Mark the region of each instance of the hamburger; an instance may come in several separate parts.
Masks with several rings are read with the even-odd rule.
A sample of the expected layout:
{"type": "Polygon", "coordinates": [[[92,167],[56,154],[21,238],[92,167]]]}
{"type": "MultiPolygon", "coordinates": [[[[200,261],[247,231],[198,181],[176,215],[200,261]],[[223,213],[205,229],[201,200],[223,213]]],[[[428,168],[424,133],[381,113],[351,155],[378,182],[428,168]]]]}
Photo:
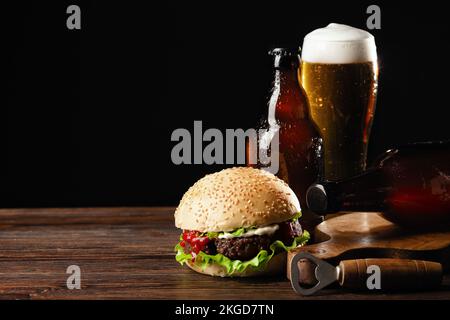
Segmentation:
{"type": "Polygon", "coordinates": [[[290,187],[283,181],[272,174],[263,170],[244,167],[235,167],[208,175],[196,182],[183,196],[175,212],[175,226],[182,229],[178,244],[175,247],[177,261],[200,273],[224,277],[242,277],[282,273],[286,265],[286,252],[298,246],[304,245],[309,240],[309,233],[302,228],[298,220],[302,214],[298,199],[290,187]]]}

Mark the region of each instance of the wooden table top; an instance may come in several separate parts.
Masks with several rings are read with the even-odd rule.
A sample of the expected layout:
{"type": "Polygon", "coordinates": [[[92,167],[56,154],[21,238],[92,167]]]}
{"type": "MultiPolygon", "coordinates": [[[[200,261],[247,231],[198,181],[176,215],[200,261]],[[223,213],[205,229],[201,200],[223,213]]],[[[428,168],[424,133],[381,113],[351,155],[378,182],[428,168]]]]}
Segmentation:
{"type": "Polygon", "coordinates": [[[49,209],[0,209],[0,299],[7,299],[271,299],[450,299],[450,277],[446,275],[442,288],[436,291],[403,293],[404,294],[356,293],[346,292],[339,289],[326,289],[316,296],[303,297],[294,293],[285,277],[234,279],[215,278],[195,273],[186,267],[182,267],[175,261],[173,248],[177,241],[180,231],[174,227],[173,208],[151,207],[153,208],[93,208],[49,209]],[[69,265],[78,265],[81,270],[81,289],[68,290],[65,282],[69,276],[66,271],[69,265]]]}

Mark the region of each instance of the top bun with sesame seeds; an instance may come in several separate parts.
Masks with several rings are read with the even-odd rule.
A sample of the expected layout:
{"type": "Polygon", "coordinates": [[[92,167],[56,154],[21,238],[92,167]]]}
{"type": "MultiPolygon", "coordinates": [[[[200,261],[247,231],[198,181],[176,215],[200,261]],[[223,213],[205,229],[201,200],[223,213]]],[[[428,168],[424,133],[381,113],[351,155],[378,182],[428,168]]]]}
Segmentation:
{"type": "Polygon", "coordinates": [[[282,222],[291,219],[297,215],[301,209],[298,199],[292,189],[282,180],[267,171],[246,167],[236,167],[223,170],[219,172],[207,175],[195,183],[183,196],[175,213],[175,226],[185,230],[195,230],[201,232],[225,232],[234,230],[238,228],[259,227],[282,222]]]}

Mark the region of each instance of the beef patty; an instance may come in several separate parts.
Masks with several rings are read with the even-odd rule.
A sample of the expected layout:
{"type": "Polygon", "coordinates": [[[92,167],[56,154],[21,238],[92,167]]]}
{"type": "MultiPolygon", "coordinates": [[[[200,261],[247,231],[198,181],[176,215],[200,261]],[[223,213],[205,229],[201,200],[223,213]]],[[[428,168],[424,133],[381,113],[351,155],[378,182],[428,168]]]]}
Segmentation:
{"type": "Polygon", "coordinates": [[[226,239],[215,239],[215,243],[217,252],[220,253],[233,260],[247,260],[251,259],[257,255],[260,250],[268,250],[271,243],[271,237],[267,236],[253,236],[249,237],[237,237],[226,239]]]}
{"type": "Polygon", "coordinates": [[[215,238],[214,243],[217,250],[211,250],[212,248],[208,251],[215,251],[233,260],[241,260],[243,261],[252,259],[258,254],[260,250],[269,250],[270,244],[277,240],[281,240],[286,245],[291,245],[294,238],[302,234],[302,229],[298,221],[287,221],[279,224],[279,229],[271,236],[264,235],[258,236],[258,235],[247,237],[238,237],[223,239],[215,238]]]}

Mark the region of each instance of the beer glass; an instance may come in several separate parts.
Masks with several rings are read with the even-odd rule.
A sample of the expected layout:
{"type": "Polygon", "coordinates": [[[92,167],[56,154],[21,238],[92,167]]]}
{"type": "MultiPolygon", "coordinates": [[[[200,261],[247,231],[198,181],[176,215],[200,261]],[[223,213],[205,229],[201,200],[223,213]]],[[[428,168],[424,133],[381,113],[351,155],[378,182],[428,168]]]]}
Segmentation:
{"type": "Polygon", "coordinates": [[[375,110],[378,76],[377,54],[374,37],[366,31],[343,25],[333,23],[324,28],[315,30],[307,35],[304,39],[302,50],[302,59],[299,77],[309,100],[311,117],[318,127],[323,138],[324,152],[324,177],[328,180],[338,180],[358,174],[365,169],[369,137],[375,110]]]}

